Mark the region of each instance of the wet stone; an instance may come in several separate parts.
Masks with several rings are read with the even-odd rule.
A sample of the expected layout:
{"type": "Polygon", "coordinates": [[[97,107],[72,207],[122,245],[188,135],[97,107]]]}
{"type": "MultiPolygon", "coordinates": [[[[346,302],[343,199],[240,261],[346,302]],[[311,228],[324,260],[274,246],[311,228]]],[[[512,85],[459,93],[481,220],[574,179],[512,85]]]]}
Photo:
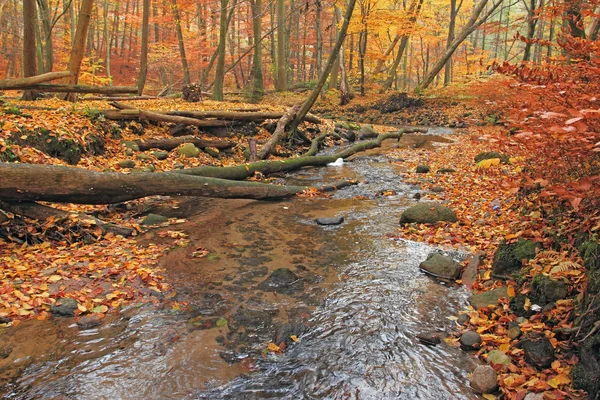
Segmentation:
{"type": "Polygon", "coordinates": [[[314,221],[319,225],[328,226],[335,225],[339,225],[343,223],[344,221],[344,217],[342,216],[336,216],[338,217],[326,218],[318,218],[314,221]]]}
{"type": "Polygon", "coordinates": [[[449,257],[436,253],[434,253],[429,255],[427,259],[420,264],[420,269],[431,275],[446,279],[455,279],[459,277],[461,268],[461,265],[449,257]]]}
{"type": "Polygon", "coordinates": [[[282,293],[286,293],[301,290],[304,288],[304,281],[288,268],[279,268],[272,272],[267,279],[262,282],[259,286],[260,289],[267,291],[273,291],[282,293]]]}
{"type": "Polygon", "coordinates": [[[77,321],[77,325],[80,329],[84,330],[93,328],[101,325],[102,324],[102,320],[96,315],[85,315],[87,316],[83,316],[77,321]]]}
{"type": "Polygon", "coordinates": [[[519,342],[518,346],[522,348],[524,351],[525,360],[532,365],[539,368],[546,368],[550,367],[555,358],[553,346],[546,336],[537,332],[532,332],[519,342]]]}
{"type": "Polygon", "coordinates": [[[470,321],[470,316],[467,314],[461,314],[460,316],[459,314],[457,321],[459,324],[464,325],[470,321]]]}
{"type": "Polygon", "coordinates": [[[460,344],[462,348],[467,350],[478,349],[480,345],[481,341],[481,337],[476,332],[472,331],[465,331],[461,336],[459,340],[460,344]]]}
{"type": "Polygon", "coordinates": [[[493,368],[489,366],[478,366],[474,370],[470,380],[471,387],[478,393],[484,394],[488,394],[494,392],[498,387],[497,380],[497,376],[493,368]]]}
{"type": "Polygon", "coordinates": [[[442,332],[422,332],[424,333],[420,333],[416,336],[419,341],[424,344],[434,346],[441,343],[442,338],[446,337],[446,335],[442,332]]]}
{"type": "Polygon", "coordinates": [[[72,317],[75,315],[74,312],[77,308],[78,304],[76,300],[69,298],[59,298],[53,306],[51,307],[50,312],[54,315],[64,317],[72,317]]]}
{"type": "Polygon", "coordinates": [[[252,328],[257,329],[268,327],[272,324],[272,317],[269,313],[264,310],[247,309],[241,306],[236,312],[233,317],[234,321],[243,326],[252,328]]]}
{"type": "Polygon", "coordinates": [[[273,337],[273,343],[278,344],[285,343],[286,346],[290,346],[295,341],[290,337],[293,336],[299,337],[303,334],[307,332],[309,328],[306,324],[298,323],[287,323],[278,327],[273,337]]]}
{"type": "Polygon", "coordinates": [[[0,345],[0,359],[5,359],[9,357],[13,350],[13,346],[9,344],[4,344],[0,345]]]}

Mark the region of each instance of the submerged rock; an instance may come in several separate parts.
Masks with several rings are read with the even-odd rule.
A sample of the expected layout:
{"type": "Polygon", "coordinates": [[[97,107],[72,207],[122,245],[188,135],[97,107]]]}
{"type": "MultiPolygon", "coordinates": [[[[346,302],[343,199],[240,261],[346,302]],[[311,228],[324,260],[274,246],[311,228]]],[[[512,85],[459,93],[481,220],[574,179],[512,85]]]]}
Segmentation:
{"type": "Polygon", "coordinates": [[[240,307],[233,316],[233,320],[242,326],[257,329],[268,327],[272,325],[272,317],[269,313],[264,310],[257,310],[240,307]]]}
{"type": "Polygon", "coordinates": [[[494,392],[498,388],[497,377],[496,373],[492,367],[488,366],[478,366],[474,370],[470,380],[471,387],[477,392],[483,394],[488,394],[494,392]]]}
{"type": "Polygon", "coordinates": [[[433,223],[441,221],[450,222],[457,222],[457,215],[450,209],[439,203],[431,202],[426,203],[422,203],[409,208],[403,212],[400,221],[401,224],[412,223],[433,223]]]}
{"type": "Polygon", "coordinates": [[[461,265],[449,257],[438,253],[433,253],[428,256],[428,258],[420,264],[420,269],[427,273],[437,277],[448,279],[457,279],[460,275],[461,265]]]}
{"type": "Polygon", "coordinates": [[[319,225],[323,225],[325,226],[332,225],[338,225],[342,224],[345,220],[343,216],[336,216],[338,217],[326,218],[318,218],[314,221],[319,225]]]}
{"type": "Polygon", "coordinates": [[[81,329],[90,329],[94,327],[99,326],[102,324],[102,320],[96,315],[85,315],[87,316],[82,316],[77,322],[77,326],[81,329]]]}
{"type": "Polygon", "coordinates": [[[71,317],[75,316],[74,311],[78,308],[78,304],[76,300],[69,298],[58,298],[55,304],[51,306],[50,311],[53,315],[64,317],[71,317]]]}
{"type": "Polygon", "coordinates": [[[441,340],[447,336],[442,332],[422,332],[424,333],[420,333],[416,336],[419,341],[425,344],[434,346],[441,343],[441,340]]]}
{"type": "Polygon", "coordinates": [[[266,291],[273,291],[283,293],[301,290],[304,288],[304,281],[288,268],[279,268],[272,272],[263,282],[259,284],[259,288],[266,291]]]}

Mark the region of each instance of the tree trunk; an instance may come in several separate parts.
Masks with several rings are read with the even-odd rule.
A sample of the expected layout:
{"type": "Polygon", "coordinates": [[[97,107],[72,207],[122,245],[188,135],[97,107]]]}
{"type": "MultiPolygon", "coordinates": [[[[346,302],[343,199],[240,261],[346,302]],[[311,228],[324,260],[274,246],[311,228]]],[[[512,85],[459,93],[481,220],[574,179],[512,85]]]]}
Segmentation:
{"type": "Polygon", "coordinates": [[[4,178],[0,183],[0,200],[9,201],[42,201],[87,204],[112,204],[155,195],[172,196],[193,196],[227,198],[272,199],[289,197],[310,188],[302,186],[281,186],[254,182],[236,181],[166,172],[154,173],[133,173],[129,174],[106,172],[97,172],[74,167],[44,165],[0,163],[0,175],[4,178]]]}
{"type": "MultiPolygon", "coordinates": [[[[81,67],[81,63],[83,59],[85,51],[86,40],[92,11],[93,11],[93,0],[82,0],[77,25],[73,46],[72,48],[68,65],[68,69],[71,73],[71,75],[66,82],[71,85],[77,84],[81,67]]],[[[75,101],[77,96],[73,93],[67,92],[64,98],[69,101],[75,101]]]]}
{"type": "Polygon", "coordinates": [[[190,84],[190,75],[187,60],[185,48],[183,35],[181,27],[181,22],[178,8],[177,4],[177,0],[171,0],[172,4],[172,8],[175,20],[175,27],[178,43],[183,72],[183,84],[185,85],[190,84]]]}
{"type": "MultiPolygon", "coordinates": [[[[37,24],[36,0],[23,0],[23,59],[22,63],[23,67],[23,76],[27,78],[27,77],[37,76],[36,39],[35,31],[37,24]]],[[[38,97],[38,93],[33,90],[28,90],[23,93],[22,100],[34,100],[38,97]]]]}
{"type": "Polygon", "coordinates": [[[262,67],[262,47],[261,43],[262,39],[262,0],[253,0],[251,3],[251,7],[253,22],[253,37],[254,43],[253,66],[253,76],[252,99],[255,103],[259,101],[264,97],[264,87],[262,67]]]}
{"type": "Polygon", "coordinates": [[[285,0],[277,0],[277,71],[276,90],[281,91],[286,90],[287,83],[286,70],[287,70],[285,61],[286,57],[285,22],[285,0]]]}
{"type": "Polygon", "coordinates": [[[417,87],[418,90],[422,90],[428,88],[453,54],[463,41],[476,29],[488,19],[501,4],[504,0],[496,0],[483,16],[481,15],[489,0],[481,0],[474,8],[471,16],[466,25],[446,50],[442,56],[425,76],[422,81],[417,87]]]}
{"type": "Polygon", "coordinates": [[[44,35],[44,49],[45,71],[50,72],[52,71],[54,58],[53,57],[53,49],[52,30],[53,26],[50,9],[47,0],[39,0],[37,1],[40,12],[42,24],[44,35]]]}
{"type": "Polygon", "coordinates": [[[18,85],[12,84],[11,90],[17,90],[21,89],[28,90],[35,90],[45,92],[52,92],[73,94],[76,93],[85,93],[116,94],[137,93],[137,88],[134,86],[97,86],[61,84],[47,84],[41,83],[39,84],[26,84],[18,85]]]}
{"type": "Polygon", "coordinates": [[[228,0],[221,0],[220,21],[219,38],[217,62],[212,100],[222,101],[224,98],[223,94],[225,61],[227,33],[228,28],[227,23],[227,10],[228,0]]]}
{"type": "MultiPolygon", "coordinates": [[[[244,112],[246,111],[170,111],[165,114],[187,117],[201,119],[211,118],[228,120],[243,121],[263,122],[268,119],[279,119],[283,117],[285,113],[276,111],[244,112]]],[[[303,120],[316,124],[322,124],[322,119],[308,113],[303,120]]]]}
{"type": "Polygon", "coordinates": [[[316,72],[320,76],[322,68],[322,57],[323,45],[322,41],[321,20],[321,15],[322,7],[321,0],[315,0],[315,4],[316,10],[315,12],[316,24],[315,28],[316,32],[316,72]]]}
{"type": "Polygon", "coordinates": [[[357,0],[349,0],[341,28],[337,38],[336,43],[330,54],[324,70],[323,71],[316,86],[304,103],[296,115],[290,127],[290,131],[294,132],[313,106],[327,80],[333,66],[335,60],[338,56],[343,43],[345,39],[349,24],[357,0]]]}
{"type": "Polygon", "coordinates": [[[175,138],[157,139],[150,139],[142,141],[136,141],[141,152],[152,149],[158,149],[170,151],[185,143],[191,143],[201,149],[207,147],[213,147],[221,150],[225,150],[233,147],[235,143],[224,141],[206,140],[199,137],[189,135],[191,136],[183,136],[175,138]]]}
{"type": "Polygon", "coordinates": [[[522,0],[525,6],[527,11],[527,33],[524,52],[523,61],[531,61],[531,52],[533,39],[535,35],[535,30],[537,22],[536,9],[536,0],[522,0]],[[529,2],[529,4],[526,3],[529,2]]]}
{"type": "Polygon", "coordinates": [[[286,133],[285,129],[288,124],[292,119],[298,111],[300,109],[300,105],[295,105],[288,110],[279,120],[277,124],[276,128],[271,138],[267,141],[258,154],[257,158],[261,160],[266,159],[274,149],[277,144],[285,137],[286,133]]]}
{"type": "MultiPolygon", "coordinates": [[[[447,43],[447,47],[449,47],[454,39],[455,35],[456,19],[458,13],[457,4],[457,0],[450,0],[450,20],[448,32],[447,43]]],[[[444,87],[450,85],[452,78],[452,58],[451,56],[445,64],[444,87]]]]}
{"type": "Polygon", "coordinates": [[[141,52],[140,59],[140,68],[138,80],[137,85],[137,92],[138,96],[142,96],[147,76],[148,43],[149,39],[149,26],[150,4],[150,0],[143,0],[142,32],[141,52]]]}
{"type": "Polygon", "coordinates": [[[377,74],[381,73],[383,70],[385,62],[387,58],[392,52],[395,47],[398,43],[401,37],[399,34],[396,34],[388,46],[386,50],[383,54],[381,59],[377,61],[376,67],[374,73],[377,74]]]}
{"type": "Polygon", "coordinates": [[[71,73],[67,71],[61,72],[51,72],[39,75],[31,76],[26,78],[16,79],[0,80],[0,90],[10,90],[22,88],[26,86],[32,85],[58,79],[69,77],[71,73]]]}

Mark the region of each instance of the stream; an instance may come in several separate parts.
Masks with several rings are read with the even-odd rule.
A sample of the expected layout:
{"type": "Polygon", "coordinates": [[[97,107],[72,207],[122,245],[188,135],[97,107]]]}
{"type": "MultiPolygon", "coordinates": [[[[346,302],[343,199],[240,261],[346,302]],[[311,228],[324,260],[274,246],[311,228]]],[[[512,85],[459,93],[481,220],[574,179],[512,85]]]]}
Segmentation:
{"type": "MultiPolygon", "coordinates": [[[[456,324],[448,318],[466,307],[467,291],[462,287],[442,284],[424,275],[417,267],[435,248],[419,243],[387,238],[385,234],[396,232],[401,211],[415,202],[413,195],[421,189],[400,180],[400,165],[388,153],[388,147],[412,145],[411,139],[430,146],[447,145],[448,139],[435,135],[408,135],[399,143],[386,143],[384,148],[363,153],[339,167],[304,169],[277,179],[295,185],[355,178],[360,184],[336,192],[330,199],[297,198],[275,202],[240,200],[188,199],[176,207],[155,211],[166,216],[185,217],[189,222],[169,228],[185,231],[192,245],[172,250],[161,260],[165,278],[176,292],[162,309],[149,304],[133,304],[117,315],[109,315],[101,327],[79,330],[73,318],[55,318],[44,321],[28,321],[0,333],[0,349],[11,348],[10,354],[0,361],[0,394],[9,399],[473,399],[477,398],[468,386],[468,375],[476,363],[471,356],[444,343],[434,347],[420,344],[415,335],[429,331],[451,331],[456,324]],[[319,226],[314,218],[344,216],[345,222],[338,226],[319,226]],[[285,351],[275,354],[266,351],[268,342],[287,344],[285,351]],[[287,286],[273,285],[274,270],[291,280],[287,286]],[[189,255],[200,247],[210,254],[198,259],[189,255]]],[[[141,236],[142,243],[158,240],[156,229],[141,236]]],[[[466,256],[455,252],[456,259],[466,256]]]]}

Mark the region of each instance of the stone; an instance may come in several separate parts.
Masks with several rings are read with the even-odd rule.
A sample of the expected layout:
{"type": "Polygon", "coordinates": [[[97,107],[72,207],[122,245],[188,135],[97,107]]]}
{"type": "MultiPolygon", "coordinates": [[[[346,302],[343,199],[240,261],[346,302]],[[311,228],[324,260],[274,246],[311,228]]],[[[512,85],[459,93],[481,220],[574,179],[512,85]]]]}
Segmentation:
{"type": "Polygon", "coordinates": [[[299,337],[303,334],[307,332],[309,328],[306,324],[300,323],[286,323],[281,325],[276,329],[272,342],[278,345],[284,342],[286,346],[292,345],[295,341],[290,337],[293,336],[299,337]]]}
{"type": "Polygon", "coordinates": [[[145,218],[140,224],[140,225],[147,226],[158,225],[164,223],[168,221],[168,218],[161,215],[150,213],[145,218]]]}
{"type": "Polygon", "coordinates": [[[502,161],[501,162],[506,164],[509,160],[509,156],[498,152],[482,152],[477,155],[476,155],[474,159],[475,163],[479,163],[480,162],[487,159],[494,159],[498,158],[502,161]]]}
{"type": "Polygon", "coordinates": [[[121,168],[134,168],[136,165],[135,161],[131,160],[122,160],[118,162],[118,166],[121,168]]]}
{"type": "Polygon", "coordinates": [[[489,394],[494,392],[498,388],[497,377],[496,373],[492,367],[488,366],[478,366],[474,370],[470,379],[470,384],[473,389],[478,393],[485,394],[489,394]]]}
{"type": "Polygon", "coordinates": [[[125,151],[125,155],[127,156],[131,156],[129,157],[133,156],[134,153],[132,149],[126,149],[125,151]]]}
{"type": "Polygon", "coordinates": [[[457,322],[462,325],[464,325],[470,321],[470,316],[467,314],[460,314],[458,317],[457,322]]]}
{"type": "Polygon", "coordinates": [[[546,276],[539,274],[532,280],[531,287],[530,298],[532,303],[537,304],[541,306],[545,306],[549,304],[566,298],[569,293],[569,285],[563,281],[553,280],[546,276]]]}
{"type": "Polygon", "coordinates": [[[304,281],[288,268],[279,268],[272,272],[264,281],[259,284],[259,288],[263,290],[284,293],[301,290],[304,288],[304,281]]]}
{"type": "Polygon", "coordinates": [[[426,165],[418,165],[416,168],[416,173],[426,173],[430,172],[430,167],[426,165]]]}
{"type": "Polygon", "coordinates": [[[81,329],[85,330],[86,329],[90,329],[101,325],[102,324],[102,320],[96,315],[85,315],[80,318],[77,322],[77,326],[81,329]]]}
{"type": "Polygon", "coordinates": [[[437,193],[441,193],[445,191],[443,187],[439,186],[433,186],[431,189],[431,191],[437,193]]]}
{"type": "Polygon", "coordinates": [[[172,166],[176,169],[184,169],[185,167],[185,165],[181,163],[177,162],[172,166]]]}
{"type": "Polygon", "coordinates": [[[138,154],[136,158],[139,160],[144,161],[148,161],[154,159],[151,156],[143,153],[139,154],[138,154]]]}
{"type": "Polygon", "coordinates": [[[431,202],[417,204],[407,209],[403,212],[400,221],[401,224],[413,223],[433,223],[441,221],[450,222],[457,222],[457,215],[449,208],[439,203],[431,202]]]}
{"type": "Polygon", "coordinates": [[[13,345],[9,344],[0,344],[0,360],[8,358],[12,352],[14,348],[13,345]]]}
{"type": "Polygon", "coordinates": [[[524,400],[544,400],[544,398],[543,393],[536,393],[530,392],[525,396],[524,400]]]}
{"type": "Polygon", "coordinates": [[[341,137],[344,139],[348,140],[350,142],[355,142],[357,138],[355,131],[351,130],[346,130],[341,133],[341,137]]]}
{"type": "Polygon", "coordinates": [[[203,151],[212,157],[217,158],[220,156],[220,153],[218,149],[213,147],[206,147],[202,149],[204,150],[203,151]]]}
{"type": "Polygon", "coordinates": [[[467,330],[460,336],[459,342],[462,348],[467,350],[478,349],[480,345],[481,341],[480,335],[473,331],[467,330]]]}
{"type": "Polygon", "coordinates": [[[460,275],[461,269],[461,265],[449,257],[438,253],[433,253],[428,256],[428,258],[419,265],[420,269],[431,275],[447,279],[457,279],[460,275]]]}
{"type": "Polygon", "coordinates": [[[588,398],[592,399],[596,399],[600,398],[600,374],[600,335],[596,334],[589,337],[580,345],[579,356],[580,363],[573,367],[571,375],[573,379],[573,384],[575,388],[584,390],[588,392],[588,398]]]}
{"type": "Polygon", "coordinates": [[[521,336],[522,332],[520,328],[518,326],[514,326],[510,328],[509,329],[507,335],[512,340],[516,339],[521,336]]]}
{"type": "Polygon", "coordinates": [[[456,172],[456,170],[452,168],[445,167],[437,170],[437,173],[452,173],[456,172]]]}
{"type": "Polygon", "coordinates": [[[69,298],[58,298],[55,303],[50,307],[50,312],[54,315],[62,317],[71,317],[75,316],[74,311],[78,308],[78,304],[76,300],[69,298]]]}
{"type": "Polygon", "coordinates": [[[536,250],[540,248],[540,244],[532,241],[520,238],[517,242],[508,244],[504,243],[500,244],[494,256],[493,265],[493,273],[496,275],[504,276],[520,271],[522,264],[522,260],[530,260],[536,256],[536,250]]]}
{"type": "Polygon", "coordinates": [[[192,143],[188,143],[183,145],[177,149],[178,154],[189,158],[196,157],[200,154],[200,150],[193,144],[192,143]]]}
{"type": "Polygon", "coordinates": [[[491,290],[472,295],[469,302],[473,308],[477,309],[488,306],[497,305],[500,298],[509,298],[506,286],[502,286],[491,290]]]}
{"type": "Polygon", "coordinates": [[[331,225],[339,225],[343,223],[344,221],[344,217],[342,216],[336,216],[338,217],[326,218],[319,218],[315,219],[315,221],[318,225],[322,225],[326,226],[331,225]]]}
{"type": "Polygon", "coordinates": [[[272,325],[272,316],[268,313],[263,310],[258,310],[250,309],[240,306],[234,315],[232,319],[240,325],[256,329],[264,328],[268,327],[272,325]]]}
{"type": "Polygon", "coordinates": [[[510,364],[511,360],[505,353],[500,350],[493,350],[488,353],[486,361],[493,366],[493,364],[502,365],[506,366],[510,364]]]}
{"type": "Polygon", "coordinates": [[[442,332],[424,332],[416,335],[417,338],[421,343],[429,345],[434,346],[441,343],[442,339],[446,337],[446,335],[442,332]]]}
{"type": "Polygon", "coordinates": [[[139,145],[137,142],[133,141],[123,141],[122,143],[124,147],[135,151],[139,151],[139,145]]]}
{"type": "Polygon", "coordinates": [[[531,332],[517,344],[524,350],[524,356],[526,361],[530,364],[538,368],[546,368],[550,367],[555,358],[554,349],[549,339],[544,335],[538,332],[531,332]]]}
{"type": "Polygon", "coordinates": [[[152,152],[152,155],[159,160],[164,160],[168,158],[169,152],[165,151],[156,151],[152,152]]]}

